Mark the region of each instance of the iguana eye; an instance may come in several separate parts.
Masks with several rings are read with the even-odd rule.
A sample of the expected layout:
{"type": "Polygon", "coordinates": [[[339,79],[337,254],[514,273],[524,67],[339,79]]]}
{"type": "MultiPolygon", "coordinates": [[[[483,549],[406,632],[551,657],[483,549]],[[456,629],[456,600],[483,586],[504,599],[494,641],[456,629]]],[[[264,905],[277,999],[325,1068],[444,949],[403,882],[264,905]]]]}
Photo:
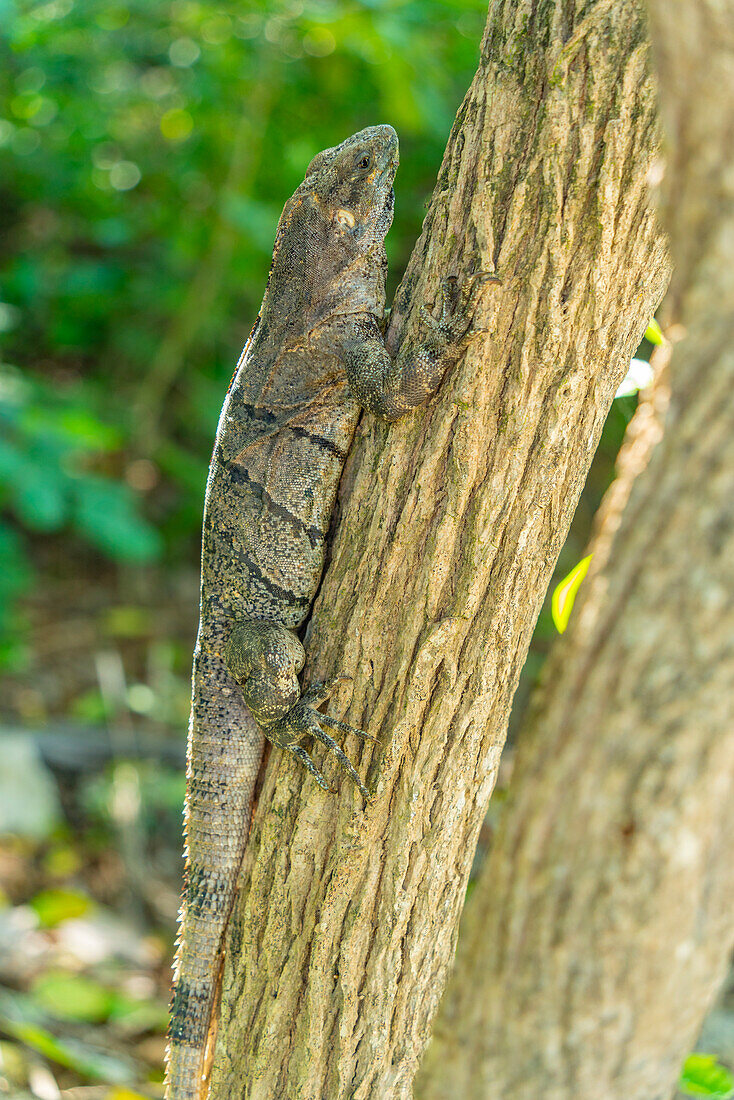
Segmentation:
{"type": "Polygon", "coordinates": [[[358,163],[358,167],[365,170],[370,167],[371,160],[370,156],[366,154],[360,159],[358,163]]]}

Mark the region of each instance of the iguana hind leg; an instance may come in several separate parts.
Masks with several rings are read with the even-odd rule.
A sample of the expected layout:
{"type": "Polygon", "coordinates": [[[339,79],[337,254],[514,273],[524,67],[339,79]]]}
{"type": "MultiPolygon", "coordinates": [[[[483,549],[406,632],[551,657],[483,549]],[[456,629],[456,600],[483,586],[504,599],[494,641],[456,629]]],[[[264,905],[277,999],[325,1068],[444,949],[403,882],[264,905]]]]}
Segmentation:
{"type": "Polygon", "coordinates": [[[234,623],[224,653],[224,659],[231,676],[241,686],[245,702],[262,731],[268,736],[267,730],[287,714],[300,698],[301,692],[297,677],[305,662],[305,650],[294,633],[278,623],[258,620],[247,620],[234,623]]]}
{"type": "Polygon", "coordinates": [[[277,623],[249,620],[234,624],[225,652],[225,660],[231,675],[241,686],[245,702],[265,736],[275,745],[288,751],[301,762],[324,790],[332,790],[304,749],[297,744],[306,735],[311,734],[329,748],[366,800],[370,800],[369,792],[341,747],[322,729],[322,725],[354,734],[366,740],[377,740],[365,732],[322,714],[316,708],[330,696],[339,684],[350,677],[340,676],[314,684],[301,695],[297,675],[303,667],[305,654],[300,642],[290,630],[277,623]]]}

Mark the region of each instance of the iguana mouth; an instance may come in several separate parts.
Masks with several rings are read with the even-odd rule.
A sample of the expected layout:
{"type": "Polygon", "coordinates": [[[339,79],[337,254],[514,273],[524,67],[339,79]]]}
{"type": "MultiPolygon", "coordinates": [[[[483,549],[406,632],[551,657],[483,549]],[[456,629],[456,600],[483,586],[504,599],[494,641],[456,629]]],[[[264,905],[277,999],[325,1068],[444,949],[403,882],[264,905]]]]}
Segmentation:
{"type": "Polygon", "coordinates": [[[392,223],[393,219],[395,197],[394,190],[391,186],[386,194],[383,206],[380,210],[375,221],[375,240],[381,243],[384,239],[392,223]]]}

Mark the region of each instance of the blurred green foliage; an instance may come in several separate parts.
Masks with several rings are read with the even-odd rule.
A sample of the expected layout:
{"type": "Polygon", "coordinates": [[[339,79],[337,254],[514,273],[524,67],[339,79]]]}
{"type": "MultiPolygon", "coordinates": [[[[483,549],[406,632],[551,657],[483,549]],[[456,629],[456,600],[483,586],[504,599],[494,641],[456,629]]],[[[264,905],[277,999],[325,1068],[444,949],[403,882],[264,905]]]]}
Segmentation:
{"type": "Polygon", "coordinates": [[[484,0],[282,0],[272,3],[213,4],[187,0],[51,0],[42,3],[0,0],[0,332],[3,366],[0,376],[0,601],[6,612],[0,623],[0,662],[19,659],[23,626],[12,600],[30,584],[33,537],[54,531],[72,549],[79,538],[114,560],[139,563],[195,557],[209,450],[224,390],[262,297],[277,217],[314,153],[366,125],[389,120],[401,134],[403,164],[398,178],[396,223],[389,240],[393,287],[415,239],[453,117],[475,68],[486,9],[484,0]]]}
{"type": "Polygon", "coordinates": [[[82,385],[60,394],[38,382],[6,371],[0,378],[3,387],[0,408],[0,475],[6,488],[6,502],[20,522],[33,531],[55,531],[70,522],[80,534],[112,556],[131,561],[148,560],[158,552],[160,541],[157,531],[137,515],[131,486],[112,478],[95,473],[102,457],[123,447],[123,434],[93,413],[82,385]]]}

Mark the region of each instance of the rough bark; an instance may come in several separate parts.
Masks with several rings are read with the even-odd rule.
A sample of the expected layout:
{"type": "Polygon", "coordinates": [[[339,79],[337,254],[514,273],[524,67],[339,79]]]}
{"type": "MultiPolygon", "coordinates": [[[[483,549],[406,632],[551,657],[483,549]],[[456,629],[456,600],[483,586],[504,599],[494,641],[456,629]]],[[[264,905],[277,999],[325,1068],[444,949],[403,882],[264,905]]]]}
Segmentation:
{"type": "MultiPolygon", "coordinates": [[[[435,299],[440,278],[453,273],[496,270],[503,285],[487,288],[479,320],[486,332],[449,374],[430,409],[389,430],[365,417],[345,473],[333,553],[309,630],[307,680],[343,671],[355,677],[335,714],[381,738],[378,748],[346,745],[375,783],[375,802],[365,808],[353,786],[339,782],[338,798],[323,794],[300,768],[275,751],[271,756],[245,859],[242,887],[228,942],[220,1033],[212,1082],[212,1097],[384,1100],[408,1096],[450,961],[477,834],[494,784],[512,696],[538,611],[615,390],[668,278],[666,251],[648,207],[645,179],[656,143],[655,103],[647,66],[646,31],[639,6],[631,1],[499,3],[492,3],[478,71],[457,117],[426,220],[393,310],[390,338],[412,331],[421,301],[435,299]]],[[[333,765],[315,748],[315,758],[331,774],[333,765]]]]}
{"type": "Polygon", "coordinates": [[[703,0],[650,3],[662,109],[668,140],[665,206],[677,272],[667,307],[678,339],[670,365],[671,402],[662,442],[647,456],[657,425],[652,405],[643,409],[625,449],[620,478],[604,511],[594,562],[569,630],[554,651],[531,719],[521,738],[502,827],[464,914],[457,963],[415,1091],[420,1100],[441,1100],[458,1095],[473,1100],[578,1100],[659,1100],[669,1097],[726,969],[734,931],[734,328],[734,3],[703,0]]]}

